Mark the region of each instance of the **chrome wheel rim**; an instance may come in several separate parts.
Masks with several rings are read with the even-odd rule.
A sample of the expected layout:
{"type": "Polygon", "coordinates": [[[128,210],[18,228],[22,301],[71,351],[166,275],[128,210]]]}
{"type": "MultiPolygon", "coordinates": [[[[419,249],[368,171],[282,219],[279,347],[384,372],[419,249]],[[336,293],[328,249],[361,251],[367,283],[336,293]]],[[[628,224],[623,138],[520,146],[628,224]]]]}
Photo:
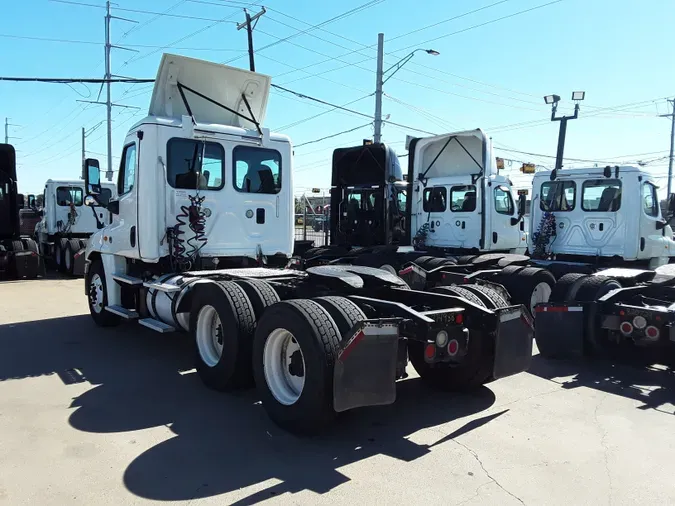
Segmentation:
{"type": "Polygon", "coordinates": [[[531,295],[530,302],[530,311],[533,316],[535,313],[535,306],[540,303],[547,303],[549,300],[552,291],[551,287],[548,283],[542,282],[536,285],[531,295]]]}
{"type": "Polygon", "coordinates": [[[217,312],[211,305],[206,305],[200,309],[197,320],[196,331],[196,341],[199,353],[202,360],[208,367],[215,367],[219,362],[222,356],[224,344],[223,328],[217,312]]]}
{"type": "Polygon", "coordinates": [[[103,282],[99,274],[93,274],[90,282],[89,293],[89,299],[90,305],[92,309],[95,313],[100,314],[103,310],[103,303],[104,297],[103,286],[103,282]]]}
{"type": "Polygon", "coordinates": [[[272,331],[269,335],[265,343],[263,354],[265,380],[270,391],[277,401],[284,405],[291,405],[298,401],[304,388],[305,380],[305,361],[300,345],[291,332],[280,328],[272,331]]]}

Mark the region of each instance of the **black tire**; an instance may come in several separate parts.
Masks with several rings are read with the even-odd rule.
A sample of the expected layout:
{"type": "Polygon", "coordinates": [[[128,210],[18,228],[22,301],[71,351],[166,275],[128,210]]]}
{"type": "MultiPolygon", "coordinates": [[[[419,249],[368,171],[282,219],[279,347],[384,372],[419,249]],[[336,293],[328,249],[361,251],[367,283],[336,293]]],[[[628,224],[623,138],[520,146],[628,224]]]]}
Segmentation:
{"type": "Polygon", "coordinates": [[[463,287],[455,285],[450,286],[443,286],[435,287],[430,290],[431,292],[440,293],[444,293],[455,296],[463,298],[472,303],[481,307],[487,307],[480,297],[473,292],[463,287]]]}
{"type": "Polygon", "coordinates": [[[453,260],[445,258],[433,258],[426,262],[426,268],[429,270],[435,269],[447,265],[455,265],[455,262],[453,260]]]}
{"type": "Polygon", "coordinates": [[[401,266],[400,261],[395,254],[381,254],[370,253],[357,256],[352,265],[371,267],[386,270],[396,276],[397,276],[401,266]]]}
{"type": "Polygon", "coordinates": [[[578,289],[574,295],[574,301],[579,302],[588,302],[596,300],[605,295],[610,291],[618,288],[622,288],[621,284],[615,279],[605,276],[587,276],[581,283],[578,289]]]}
{"type": "Polygon", "coordinates": [[[339,329],[327,311],[315,301],[298,299],[281,302],[269,308],[258,323],[255,333],[253,347],[253,369],[257,390],[263,405],[271,419],[280,426],[291,432],[304,433],[315,432],[332,421],[335,416],[333,405],[333,372],[339,349],[340,341],[339,329]],[[284,329],[291,333],[301,350],[304,366],[304,384],[298,398],[285,404],[278,400],[270,388],[266,375],[264,350],[272,332],[278,329],[284,329]]]}
{"type": "Polygon", "coordinates": [[[509,276],[517,274],[517,273],[525,268],[524,266],[518,265],[511,265],[504,267],[501,271],[498,277],[501,278],[504,276],[509,276]]]}
{"type": "Polygon", "coordinates": [[[347,332],[357,323],[367,318],[364,312],[353,302],[347,298],[336,296],[325,296],[312,299],[324,308],[330,314],[337,326],[341,336],[341,340],[345,338],[347,332]]]}
{"type": "Polygon", "coordinates": [[[564,303],[573,301],[576,291],[584,279],[588,277],[588,275],[579,273],[569,273],[564,275],[558,280],[553,288],[549,301],[555,303],[564,303]]]}
{"type": "Polygon", "coordinates": [[[233,282],[241,287],[248,297],[254,312],[255,320],[258,321],[266,308],[280,301],[278,294],[270,284],[262,280],[247,279],[245,280],[237,280],[233,282]]]}
{"type": "Polygon", "coordinates": [[[108,304],[107,292],[107,288],[104,269],[100,259],[95,259],[91,264],[87,273],[86,282],[88,297],[88,302],[90,313],[97,326],[104,327],[113,327],[118,325],[121,321],[120,317],[105,310],[105,308],[108,304]],[[100,279],[102,288],[102,296],[99,309],[94,308],[94,294],[92,290],[96,290],[92,286],[92,282],[96,276],[100,279]]]}
{"type": "Polygon", "coordinates": [[[63,272],[71,276],[73,275],[74,271],[75,258],[75,254],[79,251],[80,247],[78,239],[73,239],[66,241],[66,243],[63,255],[63,263],[62,268],[63,272]]]}
{"type": "Polygon", "coordinates": [[[25,251],[29,251],[33,253],[33,258],[30,264],[30,268],[26,274],[26,279],[37,279],[39,275],[41,268],[41,259],[39,249],[37,243],[32,239],[29,238],[21,240],[25,251]]]}
{"type": "Polygon", "coordinates": [[[505,275],[499,278],[502,283],[510,294],[512,303],[521,304],[529,311],[530,315],[534,316],[534,308],[532,304],[532,300],[536,290],[545,290],[544,295],[548,292],[549,297],[538,302],[548,302],[550,299],[550,295],[556,283],[554,276],[548,270],[535,267],[526,267],[519,270],[514,274],[509,276],[505,275]],[[548,285],[548,289],[547,287],[542,285],[548,285]]]}
{"type": "Polygon", "coordinates": [[[465,391],[478,388],[491,380],[494,363],[494,346],[489,337],[479,331],[472,331],[470,336],[468,352],[461,363],[452,365],[447,363],[427,364],[424,358],[424,342],[408,340],[408,353],[410,361],[422,380],[428,385],[441,390],[450,391],[465,391]]]}
{"type": "Polygon", "coordinates": [[[471,291],[481,299],[486,308],[491,309],[496,309],[509,306],[510,305],[506,299],[497,291],[485,285],[471,284],[467,284],[462,287],[471,291]]]}
{"type": "Polygon", "coordinates": [[[424,269],[428,269],[426,264],[430,261],[436,258],[436,257],[425,255],[426,256],[421,256],[415,259],[414,262],[415,264],[424,269]]]}
{"type": "Polygon", "coordinates": [[[64,268],[65,260],[65,251],[66,245],[68,241],[64,238],[60,239],[56,239],[54,243],[54,261],[56,265],[57,270],[63,272],[64,268]]]}
{"type": "Polygon", "coordinates": [[[243,289],[233,282],[214,282],[195,285],[189,320],[191,336],[195,343],[195,351],[196,369],[202,381],[206,386],[215,390],[224,391],[238,387],[249,386],[252,382],[251,360],[252,338],[255,326],[254,310],[249,299],[243,289]],[[214,316],[213,309],[221,323],[215,330],[223,349],[219,354],[208,343],[208,319],[214,316]]]}

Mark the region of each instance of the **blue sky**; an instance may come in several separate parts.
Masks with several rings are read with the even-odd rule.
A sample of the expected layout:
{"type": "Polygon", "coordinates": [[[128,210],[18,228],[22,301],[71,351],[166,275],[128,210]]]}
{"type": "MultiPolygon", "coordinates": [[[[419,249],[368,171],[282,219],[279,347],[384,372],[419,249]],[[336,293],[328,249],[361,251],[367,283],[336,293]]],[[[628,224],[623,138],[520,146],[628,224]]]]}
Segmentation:
{"type": "MultiPolygon", "coordinates": [[[[571,91],[586,90],[580,119],[569,123],[565,157],[618,163],[642,160],[659,176],[666,174],[670,121],[657,115],[669,112],[665,98],[675,96],[675,68],[672,64],[672,21],[675,17],[675,3],[671,0],[632,1],[622,0],[427,0],[415,3],[408,0],[346,0],[340,3],[303,0],[270,0],[262,3],[269,9],[255,29],[256,70],[272,76],[273,82],[339,105],[354,101],[348,108],[373,114],[377,32],[385,32],[385,69],[417,47],[437,49],[439,57],[420,53],[385,84],[383,113],[409,129],[385,123],[382,138],[403,155],[406,134],[417,134],[412,128],[436,133],[479,127],[492,136],[498,155],[515,161],[509,167],[517,184],[528,184],[516,171],[523,160],[551,167],[556,150],[558,123],[551,123],[543,95],[557,93],[564,99],[558,111],[572,113],[571,91]],[[363,5],[352,14],[330,22],[324,22],[363,5]]],[[[99,86],[0,82],[0,118],[10,117],[10,136],[18,151],[20,190],[38,193],[47,178],[77,178],[80,171],[80,128],[88,128],[87,155],[98,157],[105,167],[105,107],[76,102],[80,99],[96,100],[99,86]]],[[[113,50],[112,73],[133,77],[154,78],[162,52],[171,52],[247,68],[246,33],[235,28],[243,18],[243,2],[220,0],[118,0],[112,14],[139,21],[135,24],[113,20],[112,42],[138,51],[113,50]],[[163,16],[131,11],[152,11],[163,16]]],[[[44,0],[6,1],[0,33],[0,74],[4,76],[102,77],[104,24],[101,0],[73,0],[90,6],[44,0]],[[61,39],[67,43],[29,38],[61,39]]],[[[340,111],[325,112],[330,108],[273,89],[269,102],[266,126],[291,136],[296,145],[367,124],[368,119],[340,111]]],[[[329,187],[331,150],[372,136],[371,126],[295,149],[296,193],[312,187],[329,187]]],[[[116,102],[141,109],[114,109],[113,142],[114,165],[127,128],[146,114],[152,86],[115,84],[112,95],[116,102]]],[[[590,163],[570,161],[565,166],[578,166],[590,163]]]]}

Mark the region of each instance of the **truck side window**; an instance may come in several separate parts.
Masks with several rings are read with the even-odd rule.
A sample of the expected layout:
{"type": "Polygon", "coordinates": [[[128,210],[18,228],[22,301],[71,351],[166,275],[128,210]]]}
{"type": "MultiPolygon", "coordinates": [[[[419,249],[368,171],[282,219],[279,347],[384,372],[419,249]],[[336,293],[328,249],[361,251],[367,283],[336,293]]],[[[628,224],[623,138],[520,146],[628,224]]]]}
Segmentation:
{"type": "Polygon", "coordinates": [[[213,142],[205,142],[182,138],[171,138],[167,144],[167,181],[171,187],[182,189],[197,189],[220,190],[224,185],[224,150],[221,144],[213,142]],[[202,153],[205,160],[202,160],[202,153]]]}
{"type": "Polygon", "coordinates": [[[445,212],[447,208],[447,191],[445,187],[434,187],[425,189],[423,195],[423,210],[426,212],[445,212]]]}
{"type": "Polygon", "coordinates": [[[571,211],[575,208],[576,190],[576,184],[572,181],[552,181],[541,184],[540,197],[540,209],[543,211],[556,212],[571,211]]]}
{"type": "Polygon", "coordinates": [[[234,174],[233,183],[236,190],[241,192],[250,193],[275,194],[281,190],[282,181],[281,172],[281,155],[277,150],[244,146],[236,146],[233,152],[233,170],[234,174]]]}
{"type": "Polygon", "coordinates": [[[510,190],[508,187],[500,186],[496,186],[494,192],[494,197],[495,201],[494,203],[496,212],[502,214],[509,215],[513,215],[514,211],[514,205],[510,190]]]}
{"type": "Polygon", "coordinates": [[[642,186],[642,193],[643,207],[645,214],[649,216],[656,217],[659,215],[659,203],[656,190],[656,186],[649,182],[645,182],[642,186]]]}
{"type": "Polygon", "coordinates": [[[451,211],[456,212],[472,212],[476,210],[476,187],[473,185],[467,185],[465,186],[453,186],[450,193],[451,211]]]}
{"type": "Polygon", "coordinates": [[[133,189],[135,181],[135,176],[137,159],[136,154],[136,145],[134,143],[126,146],[123,151],[118,178],[118,194],[121,195],[128,193],[133,189]]]}
{"type": "Polygon", "coordinates": [[[598,179],[584,181],[582,188],[582,210],[589,212],[615,212],[619,210],[621,203],[621,181],[616,179],[598,179]]]}
{"type": "Polygon", "coordinates": [[[83,202],[83,190],[78,187],[57,187],[56,193],[57,201],[57,205],[64,207],[70,206],[71,203],[77,206],[82,206],[83,202]]]}

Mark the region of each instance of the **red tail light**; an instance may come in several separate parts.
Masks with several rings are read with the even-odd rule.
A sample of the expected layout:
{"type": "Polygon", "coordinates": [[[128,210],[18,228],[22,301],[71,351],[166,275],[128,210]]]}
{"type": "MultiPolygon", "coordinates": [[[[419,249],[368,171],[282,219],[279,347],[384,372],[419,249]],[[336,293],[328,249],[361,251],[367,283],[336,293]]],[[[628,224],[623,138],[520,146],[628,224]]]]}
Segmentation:
{"type": "Polygon", "coordinates": [[[645,334],[651,339],[658,339],[660,332],[658,328],[654,326],[648,326],[645,331],[645,334]]]}
{"type": "Polygon", "coordinates": [[[620,326],[620,330],[623,335],[627,336],[633,333],[633,326],[630,322],[624,321],[620,326]]]}
{"type": "Polygon", "coordinates": [[[459,344],[457,340],[453,339],[448,343],[447,350],[449,355],[452,356],[456,355],[459,349],[459,344]]]}
{"type": "Polygon", "coordinates": [[[458,313],[455,317],[455,322],[458,324],[462,324],[463,322],[463,315],[462,313],[458,313]]]}
{"type": "Polygon", "coordinates": [[[435,344],[429,344],[428,343],[425,349],[425,355],[428,359],[432,359],[434,358],[436,353],[436,349],[435,344]]]}

